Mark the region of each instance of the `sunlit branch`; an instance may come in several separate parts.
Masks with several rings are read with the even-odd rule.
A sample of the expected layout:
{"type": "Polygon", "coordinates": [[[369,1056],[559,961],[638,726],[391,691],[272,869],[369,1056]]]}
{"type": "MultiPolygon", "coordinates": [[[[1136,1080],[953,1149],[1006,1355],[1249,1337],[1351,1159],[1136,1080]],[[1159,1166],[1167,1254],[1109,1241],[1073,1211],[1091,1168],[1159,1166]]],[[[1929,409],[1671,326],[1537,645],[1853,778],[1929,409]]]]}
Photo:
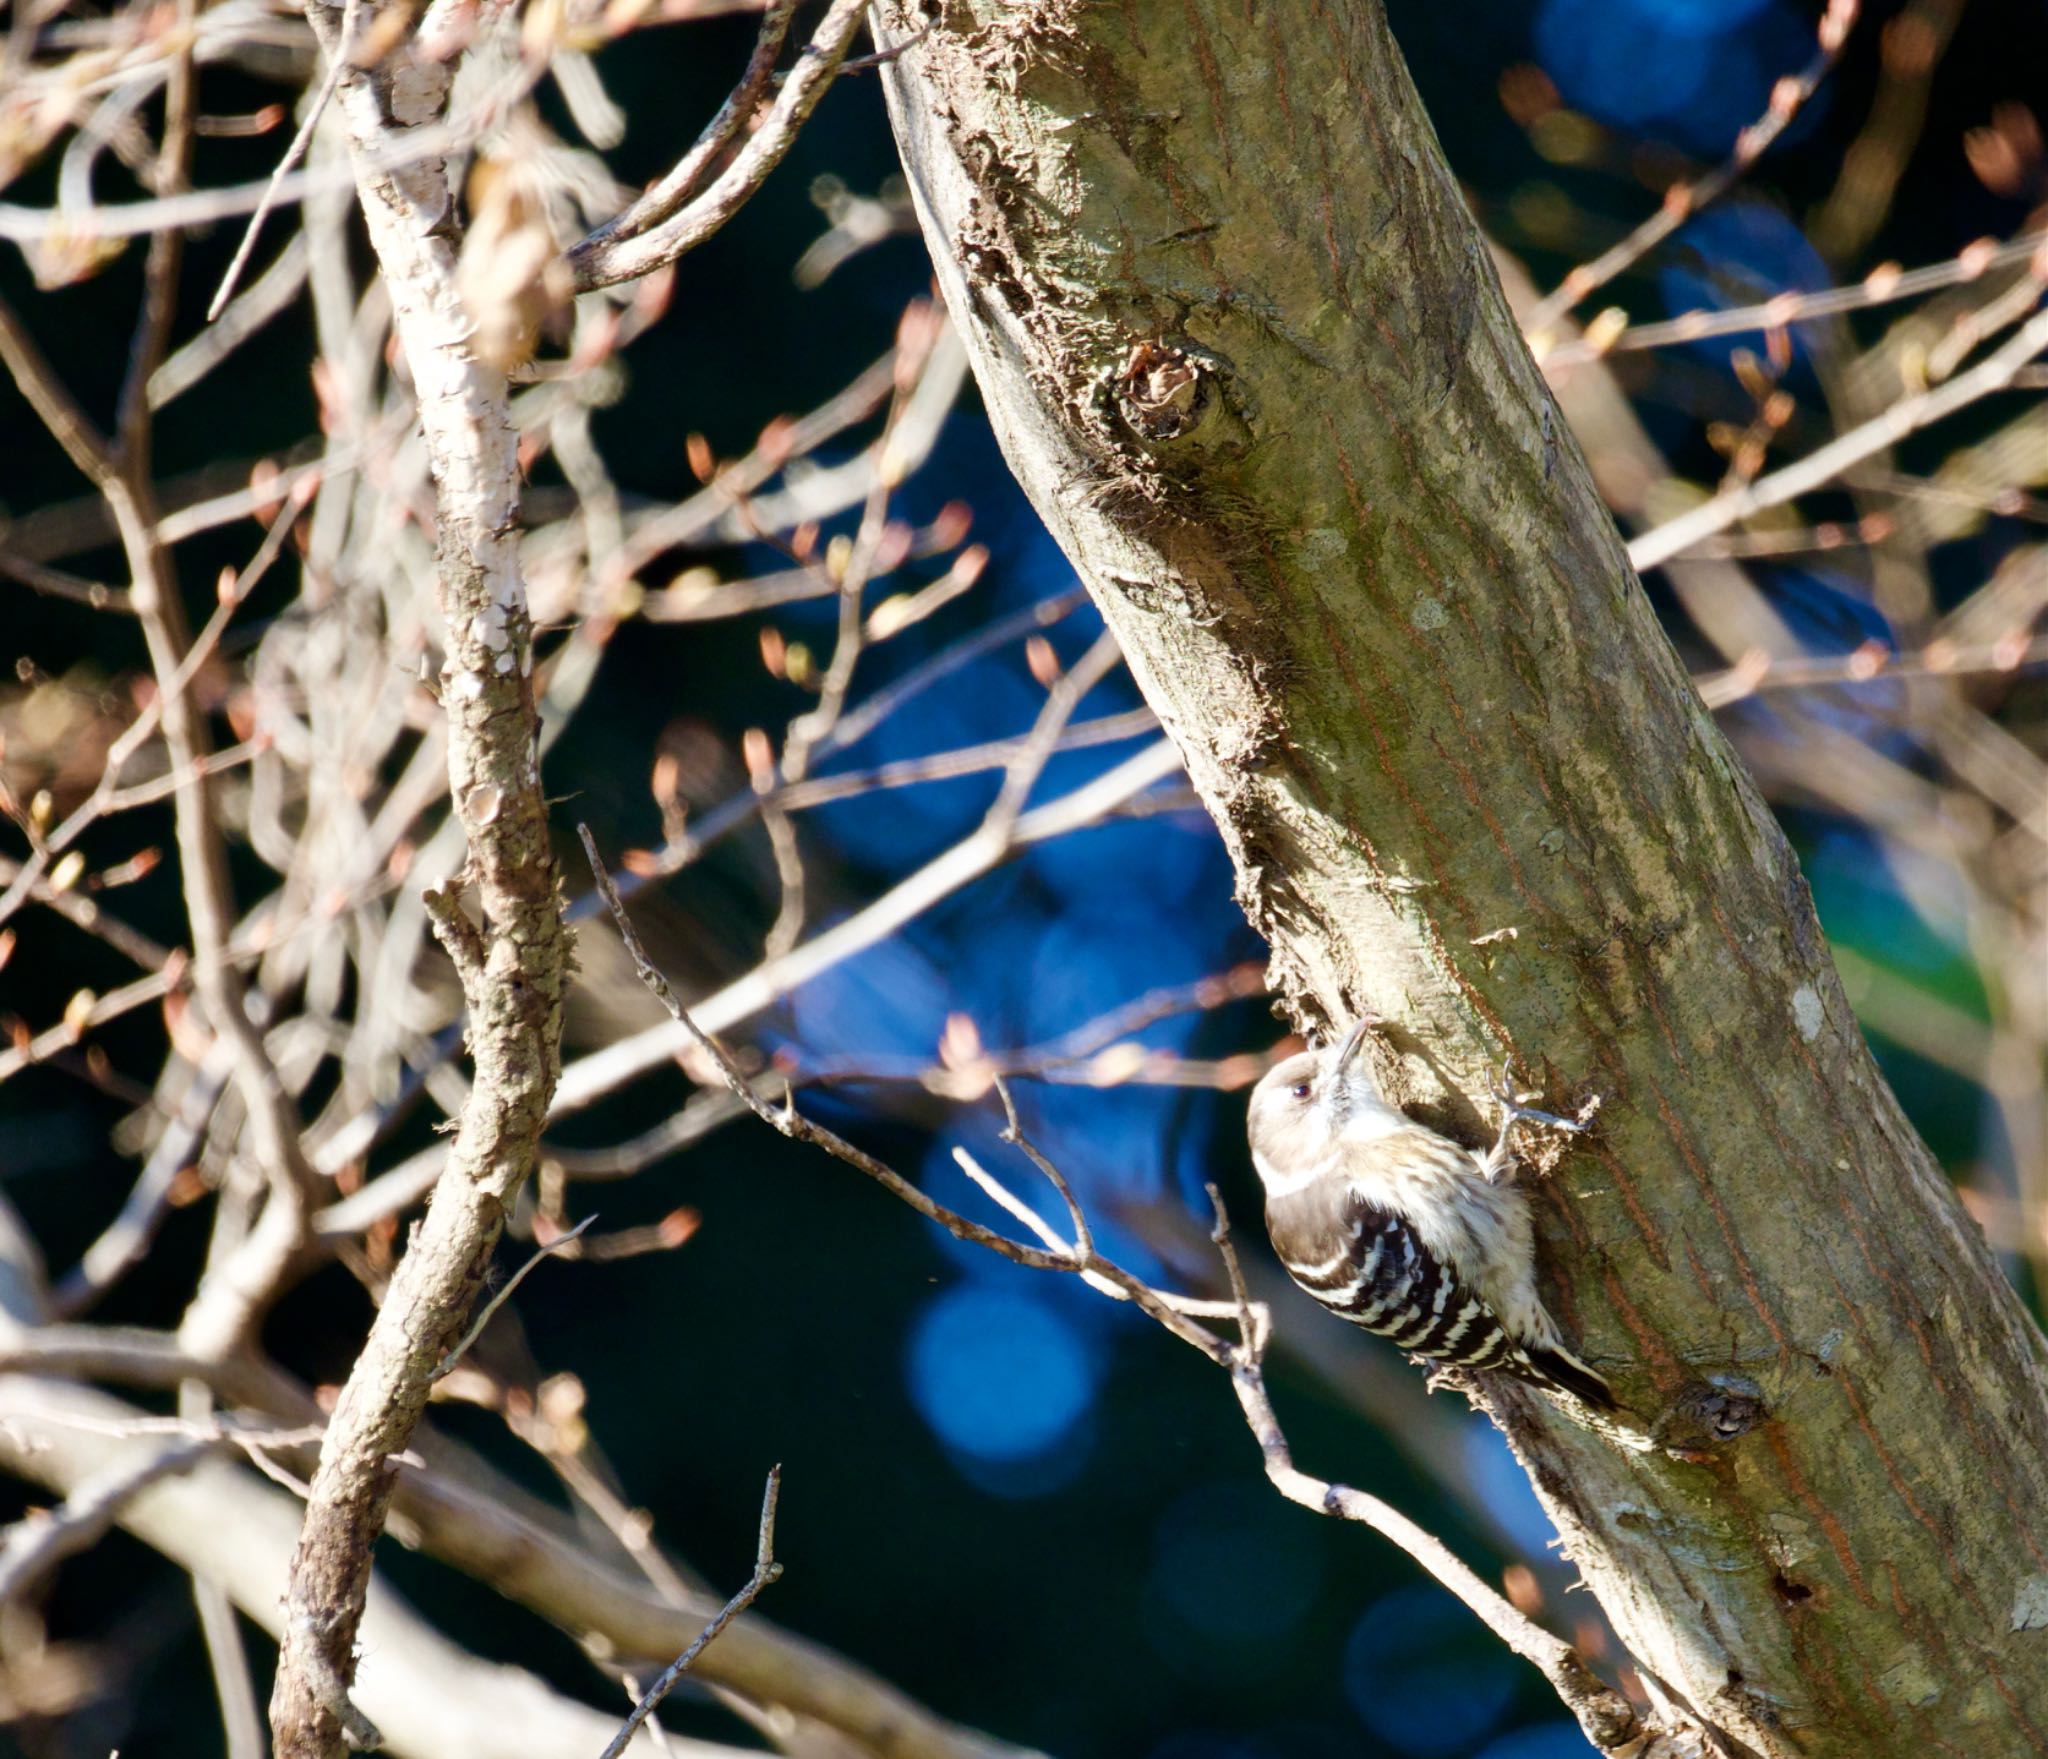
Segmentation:
{"type": "Polygon", "coordinates": [[[1860,7],[1860,0],[1830,0],[1818,28],[1818,51],[1801,73],[1776,82],[1765,114],[1741,132],[1729,157],[1716,170],[1694,183],[1673,184],[1666,192],[1660,210],[1597,259],[1573,269],[1554,293],[1537,302],[1524,328],[1539,341],[1548,327],[1597,289],[1627,269],[1733,186],[1778,138],[1837,61],[1860,7]]]}
{"type": "Polygon", "coordinates": [[[793,76],[784,82],[767,114],[730,165],[681,208],[657,220],[636,225],[631,236],[608,238],[592,235],[573,249],[569,257],[579,291],[587,291],[643,276],[678,259],[716,233],[755,192],[781,160],[838,71],[866,14],[867,0],[837,0],[820,23],[793,76]]]}
{"type": "Polygon", "coordinates": [[[1983,361],[1936,388],[1904,399],[1806,457],[1748,484],[1721,494],[1636,539],[1629,547],[1630,562],[1644,572],[1686,552],[1693,546],[1766,509],[1786,503],[1831,482],[1862,461],[1887,450],[1908,435],[2010,385],[2017,371],[2048,349],[2048,312],[2038,313],[2004,345],[1983,361]]]}
{"type": "MultiPolygon", "coordinates": [[[[1575,365],[1610,354],[1653,349],[1718,337],[1787,328],[1801,322],[1905,301],[1933,291],[1974,281],[1991,270],[2027,261],[2048,244],[2048,233],[2034,231],[1999,244],[1987,239],[1944,261],[1910,270],[1882,264],[1857,284],[1812,292],[1788,291],[1763,302],[1721,311],[1691,311],[1662,322],[1631,324],[1536,350],[1547,368],[1575,365]]],[[[1533,315],[1524,321],[1536,347],[1533,315]]]]}
{"type": "MultiPolygon", "coordinates": [[[[695,1005],[696,1018],[711,1032],[726,1030],[863,948],[874,945],[946,897],[994,869],[1018,849],[1091,824],[1178,771],[1181,762],[1170,741],[1160,739],[1091,782],[1022,815],[1006,837],[977,831],[854,914],[807,940],[779,959],[764,963],[695,1005]]],[[[637,1075],[664,1064],[691,1042],[689,1034],[677,1025],[651,1027],[566,1066],[556,1099],[554,1116],[578,1110],[637,1075]]]]}

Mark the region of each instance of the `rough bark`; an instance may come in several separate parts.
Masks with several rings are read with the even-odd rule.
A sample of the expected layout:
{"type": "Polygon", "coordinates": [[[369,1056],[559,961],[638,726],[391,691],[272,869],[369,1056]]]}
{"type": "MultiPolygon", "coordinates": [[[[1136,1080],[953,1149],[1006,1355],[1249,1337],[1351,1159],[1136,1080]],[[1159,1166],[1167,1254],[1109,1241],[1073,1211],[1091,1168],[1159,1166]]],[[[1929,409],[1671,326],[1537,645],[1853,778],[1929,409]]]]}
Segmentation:
{"type": "Polygon", "coordinates": [[[437,597],[445,654],[441,677],[452,798],[468,839],[468,864],[456,884],[427,894],[436,930],[462,981],[475,1080],[425,1220],[416,1228],[328,1426],[296,1556],[270,1717],[278,1759],[318,1759],[377,1739],[346,1697],[375,1541],[383,1529],[397,1467],[444,1358],[461,1336],[514,1196],[531,1169],[560,1068],[561,1009],[572,966],[540,783],[530,621],[518,560],[516,443],[504,374],[477,357],[473,325],[455,288],[460,229],[444,159],[375,169],[376,149],[412,128],[440,121],[451,70],[403,43],[364,69],[343,37],[350,11],[315,3],[306,11],[330,64],[343,65],[336,91],[372,245],[392,300],[395,329],[415,390],[436,489],[437,597]],[[463,913],[463,879],[475,883],[482,926],[463,913]]]}
{"type": "Polygon", "coordinates": [[[1288,998],[1313,1023],[1372,1007],[1393,1021],[1394,1080],[1421,1114],[1478,1142],[1486,1072],[1505,1052],[1555,1106],[1601,1096],[1600,1128],[1537,1191],[1556,1307],[1627,1404],[1630,1424],[1598,1435],[1537,1398],[1486,1389],[1589,1583],[1673,1721],[1696,1720],[1737,1754],[2048,1753],[2048,1376],[2038,1335],[1863,1048],[1791,851],[1687,682],[1503,301],[1497,279],[1374,0],[1312,6],[885,0],[877,19],[891,111],[928,242],[1010,464],[1101,606],[1220,827],[1288,998]]]}

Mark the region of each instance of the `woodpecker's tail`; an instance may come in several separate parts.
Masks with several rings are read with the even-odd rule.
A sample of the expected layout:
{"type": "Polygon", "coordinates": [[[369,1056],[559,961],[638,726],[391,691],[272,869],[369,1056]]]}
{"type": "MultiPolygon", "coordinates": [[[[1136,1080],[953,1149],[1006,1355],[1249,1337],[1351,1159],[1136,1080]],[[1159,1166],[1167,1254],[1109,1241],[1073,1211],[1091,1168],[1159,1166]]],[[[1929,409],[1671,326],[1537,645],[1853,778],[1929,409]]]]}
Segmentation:
{"type": "Polygon", "coordinates": [[[1596,1410],[1611,1413],[1619,1409],[1611,1390],[1599,1374],[1561,1347],[1526,1349],[1502,1365],[1506,1371],[1547,1390],[1565,1392],[1596,1410]]]}

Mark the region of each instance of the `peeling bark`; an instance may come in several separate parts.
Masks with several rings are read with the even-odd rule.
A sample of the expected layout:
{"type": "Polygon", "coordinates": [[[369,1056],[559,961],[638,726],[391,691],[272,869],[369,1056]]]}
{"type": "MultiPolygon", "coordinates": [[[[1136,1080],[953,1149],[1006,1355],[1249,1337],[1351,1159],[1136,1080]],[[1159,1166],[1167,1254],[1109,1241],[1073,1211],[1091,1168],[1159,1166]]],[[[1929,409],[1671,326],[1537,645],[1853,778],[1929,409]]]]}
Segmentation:
{"type": "Polygon", "coordinates": [[[1009,463],[1101,606],[1231,850],[1243,903],[1299,1016],[1316,1024],[1372,1007],[1395,1023],[1388,1076],[1422,1117],[1478,1142],[1486,1071],[1506,1052],[1555,1107],[1601,1096],[1600,1131],[1536,1191],[1558,1310],[1633,1415],[1608,1437],[1509,1387],[1482,1389],[1673,1727],[1702,1726],[1738,1755],[2048,1752],[2048,1631],[2025,1610],[2048,1599],[2048,1385],[2042,1342],[1863,1047],[1790,849],[1658,630],[1576,446],[1531,361],[1375,0],[1316,6],[885,0],[876,21],[890,106],[927,239],[1009,463]]]}

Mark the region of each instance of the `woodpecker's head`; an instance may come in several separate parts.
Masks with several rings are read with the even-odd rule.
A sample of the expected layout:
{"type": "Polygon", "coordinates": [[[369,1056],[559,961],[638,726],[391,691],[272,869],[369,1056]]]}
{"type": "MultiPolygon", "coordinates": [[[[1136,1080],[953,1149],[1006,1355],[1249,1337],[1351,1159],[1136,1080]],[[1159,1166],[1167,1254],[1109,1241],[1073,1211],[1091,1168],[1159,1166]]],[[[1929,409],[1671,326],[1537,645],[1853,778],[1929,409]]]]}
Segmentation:
{"type": "Polygon", "coordinates": [[[1336,1045],[1297,1054],[1269,1071],[1255,1087],[1249,1104],[1248,1127],[1254,1163],[1270,1198],[1298,1189],[1315,1177],[1352,1122],[1383,1117],[1392,1112],[1379,1089],[1368,1061],[1360,1054],[1367,1033],[1379,1020],[1369,1015],[1359,1020],[1336,1045]]]}

